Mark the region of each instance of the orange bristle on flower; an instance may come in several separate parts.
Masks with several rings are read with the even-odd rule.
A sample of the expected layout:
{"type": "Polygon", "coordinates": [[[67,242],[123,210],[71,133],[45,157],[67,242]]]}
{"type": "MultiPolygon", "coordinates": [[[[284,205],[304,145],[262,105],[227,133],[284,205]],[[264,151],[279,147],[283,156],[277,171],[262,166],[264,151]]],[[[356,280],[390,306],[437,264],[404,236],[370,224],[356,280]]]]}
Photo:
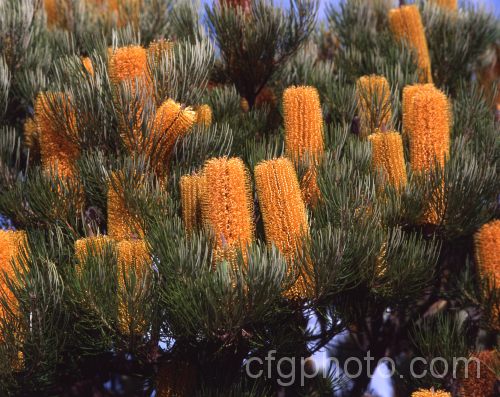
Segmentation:
{"type": "Polygon", "coordinates": [[[360,120],[360,137],[365,138],[370,134],[375,133],[377,129],[387,130],[390,124],[392,116],[391,99],[391,92],[389,84],[386,78],[382,76],[371,75],[369,76],[363,76],[358,79],[356,83],[356,92],[358,104],[358,113],[360,120]]]}
{"type": "Polygon", "coordinates": [[[233,263],[236,258],[237,251],[241,250],[245,258],[246,247],[254,240],[253,209],[253,202],[251,196],[249,174],[242,160],[238,158],[224,158],[212,158],[206,162],[202,174],[200,194],[201,198],[202,219],[205,227],[212,232],[215,240],[214,255],[215,261],[228,260],[233,263]]]}
{"type": "Polygon", "coordinates": [[[115,243],[110,237],[103,235],[98,236],[88,237],[79,239],[75,241],[75,256],[80,264],[84,263],[89,253],[92,254],[97,254],[101,252],[107,244],[108,245],[115,243]]]}
{"type": "MultiPolygon", "coordinates": [[[[309,235],[309,228],[306,209],[303,201],[297,176],[291,161],[286,157],[260,162],[255,168],[255,181],[262,215],[266,240],[269,245],[274,244],[284,256],[288,263],[292,263],[301,252],[303,242],[309,235]]],[[[287,297],[294,299],[304,298],[309,296],[304,278],[301,274],[295,284],[287,293],[287,297]]]]}
{"type": "Polygon", "coordinates": [[[418,84],[408,85],[403,88],[402,101],[402,111],[403,131],[403,135],[406,135],[408,129],[412,129],[411,121],[416,121],[411,118],[411,112],[409,113],[413,106],[413,101],[414,97],[417,92],[426,90],[430,90],[434,89],[434,85],[431,83],[427,84],[418,84]]]}
{"type": "Polygon", "coordinates": [[[375,170],[382,173],[384,180],[397,189],[399,189],[405,186],[407,181],[406,166],[404,156],[402,139],[400,133],[393,131],[388,132],[378,132],[370,135],[368,138],[371,143],[372,149],[372,165],[375,170]]]}
{"type": "Polygon", "coordinates": [[[109,61],[109,74],[111,82],[116,85],[126,82],[131,83],[133,91],[138,89],[138,83],[145,92],[147,94],[152,92],[151,85],[151,79],[149,75],[147,59],[147,52],[142,46],[128,46],[115,49],[112,52],[109,61]]]}
{"type": "Polygon", "coordinates": [[[500,353],[496,350],[490,350],[488,351],[482,351],[478,353],[474,353],[469,359],[467,363],[467,373],[462,374],[462,376],[459,380],[460,396],[469,397],[493,397],[498,396],[495,391],[497,379],[498,381],[497,375],[500,371],[500,353]]]}
{"type": "Polygon", "coordinates": [[[321,199],[321,192],[317,183],[317,179],[318,173],[316,165],[310,165],[305,172],[302,177],[300,181],[300,187],[302,196],[304,201],[309,207],[314,208],[317,206],[321,199]]]}
{"type": "Polygon", "coordinates": [[[142,305],[136,298],[142,295],[151,275],[151,259],[145,240],[124,240],[117,243],[118,259],[118,326],[121,333],[126,335],[135,334],[142,334],[145,332],[146,324],[142,305]],[[135,287],[131,292],[128,287],[135,287]],[[129,282],[135,279],[135,283],[129,282]]]}
{"type": "Polygon", "coordinates": [[[193,233],[199,226],[201,222],[201,204],[200,200],[201,176],[196,174],[191,175],[185,175],[181,177],[180,184],[181,203],[182,211],[182,216],[185,228],[188,234],[193,233]]]}
{"type": "Polygon", "coordinates": [[[144,233],[140,225],[140,219],[135,215],[130,212],[126,205],[123,189],[120,185],[118,175],[114,173],[111,177],[112,179],[108,184],[107,207],[107,212],[108,218],[107,225],[108,235],[113,239],[118,241],[144,237],[144,233]]]}
{"type": "Polygon", "coordinates": [[[428,389],[420,389],[412,393],[411,397],[452,397],[451,393],[444,391],[440,390],[428,389]]]}
{"type": "MultiPolygon", "coordinates": [[[[17,302],[13,293],[9,288],[4,277],[3,272],[9,279],[14,279],[15,276],[13,266],[13,262],[26,246],[27,240],[26,232],[22,231],[0,230],[0,295],[5,297],[10,309],[15,313],[17,310],[17,302]]],[[[3,310],[0,306],[0,316],[4,316],[3,310]]]]}
{"type": "Polygon", "coordinates": [[[206,126],[204,127],[209,127],[212,123],[212,110],[210,106],[205,104],[202,104],[196,108],[196,124],[206,126]]]}
{"type": "Polygon", "coordinates": [[[324,153],[323,130],[323,119],[318,91],[314,87],[302,86],[297,87],[293,86],[286,89],[283,95],[283,102],[285,133],[285,145],[287,156],[295,162],[302,162],[308,160],[315,164],[320,161],[324,153]]]}
{"type": "Polygon", "coordinates": [[[391,30],[395,37],[405,41],[415,51],[417,58],[417,63],[419,70],[419,81],[423,83],[432,82],[432,76],[430,59],[428,47],[423,24],[418,7],[415,5],[407,5],[399,8],[390,10],[388,17],[391,30]]]}
{"type": "Polygon", "coordinates": [[[496,285],[496,288],[500,288],[500,220],[494,220],[484,225],[474,234],[475,254],[479,268],[479,269],[483,276],[488,276],[492,278],[496,285]]]}
{"type": "Polygon", "coordinates": [[[35,119],[40,139],[40,146],[41,158],[43,169],[47,172],[55,172],[57,169],[57,174],[62,177],[70,177],[74,176],[75,170],[75,163],[79,156],[79,150],[78,146],[70,137],[75,134],[76,128],[76,120],[75,111],[68,96],[59,92],[48,92],[39,94],[36,100],[35,107],[35,119]]]}
{"type": "Polygon", "coordinates": [[[456,11],[458,8],[458,1],[456,0],[431,0],[431,2],[437,5],[442,8],[447,10],[456,11]]]}

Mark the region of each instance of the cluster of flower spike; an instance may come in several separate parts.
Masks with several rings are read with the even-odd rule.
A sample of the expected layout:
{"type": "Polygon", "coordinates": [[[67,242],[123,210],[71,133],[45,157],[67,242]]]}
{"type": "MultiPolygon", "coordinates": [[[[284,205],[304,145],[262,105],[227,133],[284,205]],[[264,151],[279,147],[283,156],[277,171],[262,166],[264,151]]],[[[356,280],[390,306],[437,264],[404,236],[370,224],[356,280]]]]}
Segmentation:
{"type": "Polygon", "coordinates": [[[422,83],[432,82],[431,64],[427,42],[423,25],[419,10],[416,5],[407,5],[399,8],[390,10],[388,17],[391,30],[396,38],[404,40],[415,52],[417,57],[417,62],[419,70],[419,81],[422,83]]]}
{"type": "Polygon", "coordinates": [[[308,165],[309,169],[301,182],[301,186],[304,199],[308,205],[314,206],[319,201],[320,193],[316,179],[317,174],[316,169],[324,154],[323,127],[323,119],[319,95],[318,91],[314,87],[304,86],[297,87],[293,86],[288,88],[284,91],[283,98],[284,123],[285,127],[285,147],[287,156],[296,164],[308,165]]]}
{"type": "Polygon", "coordinates": [[[224,157],[208,160],[204,166],[199,186],[202,221],[205,227],[212,232],[215,240],[214,257],[215,261],[225,260],[234,261],[238,248],[245,254],[247,246],[254,240],[253,210],[253,201],[251,195],[249,174],[242,160],[238,158],[228,158],[224,157]]]}
{"type": "MultiPolygon", "coordinates": [[[[259,163],[255,168],[255,179],[259,202],[264,224],[265,235],[267,243],[275,245],[280,251],[288,262],[292,263],[300,254],[304,240],[309,236],[309,229],[306,208],[302,198],[298,180],[294,167],[290,160],[285,158],[279,158],[259,163]]],[[[305,276],[300,275],[294,285],[287,293],[288,297],[294,299],[307,297],[308,290],[305,276]]]]}
{"type": "Polygon", "coordinates": [[[356,91],[358,106],[358,112],[360,120],[360,137],[365,138],[379,129],[384,130],[388,129],[392,117],[391,96],[390,86],[386,78],[382,76],[372,75],[368,76],[363,76],[358,79],[356,83],[356,91]]]}
{"type": "Polygon", "coordinates": [[[372,134],[368,137],[372,147],[372,163],[375,170],[382,173],[385,180],[390,184],[397,189],[399,189],[405,186],[407,181],[406,167],[405,163],[402,139],[400,134],[395,131],[390,131],[388,132],[379,132],[372,134]]]}

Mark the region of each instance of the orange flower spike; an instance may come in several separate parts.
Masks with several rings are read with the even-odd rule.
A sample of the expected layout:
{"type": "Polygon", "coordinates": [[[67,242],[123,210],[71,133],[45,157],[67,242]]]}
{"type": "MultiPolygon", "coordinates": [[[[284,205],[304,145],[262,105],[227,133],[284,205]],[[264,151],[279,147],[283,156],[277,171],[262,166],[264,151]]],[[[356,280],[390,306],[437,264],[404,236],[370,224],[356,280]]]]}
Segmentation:
{"type": "Polygon", "coordinates": [[[39,145],[39,135],[37,123],[34,118],[29,117],[25,121],[23,128],[24,132],[23,137],[24,135],[24,142],[25,146],[31,150],[39,145]]]}
{"type": "Polygon", "coordinates": [[[390,28],[396,38],[406,41],[415,52],[417,57],[417,64],[420,70],[419,79],[421,83],[432,82],[432,76],[430,59],[428,47],[423,24],[418,7],[415,5],[407,5],[394,9],[390,10],[388,15],[390,28]]]}
{"type": "Polygon", "coordinates": [[[371,75],[369,76],[363,76],[358,79],[356,85],[356,93],[358,101],[358,112],[360,119],[360,135],[364,138],[378,129],[386,130],[392,118],[391,97],[391,92],[389,84],[386,78],[382,76],[371,75]]]}
{"type": "Polygon", "coordinates": [[[99,235],[101,236],[96,236],[84,238],[79,239],[75,241],[75,256],[80,264],[84,262],[89,252],[92,253],[98,253],[108,244],[114,243],[110,237],[103,235],[99,235]]]}
{"type": "Polygon", "coordinates": [[[457,11],[458,9],[458,1],[456,0],[431,0],[431,2],[435,4],[444,9],[451,11],[457,11]]]}
{"type": "Polygon", "coordinates": [[[151,263],[151,257],[148,251],[145,240],[124,240],[117,243],[118,259],[118,288],[119,292],[118,315],[118,326],[120,331],[124,334],[141,334],[145,332],[146,324],[139,307],[134,307],[137,305],[129,305],[126,292],[126,280],[135,274],[137,281],[134,287],[139,290],[132,294],[134,298],[143,287],[143,283],[149,275],[151,263]]]}
{"type": "Polygon", "coordinates": [[[323,130],[323,119],[318,91],[314,87],[302,86],[297,87],[293,86],[286,89],[283,95],[283,102],[285,133],[285,145],[287,156],[295,162],[303,161],[307,158],[314,163],[318,163],[321,159],[324,153],[323,130]]]}
{"type": "Polygon", "coordinates": [[[196,124],[206,126],[204,127],[209,127],[212,123],[212,110],[210,106],[205,104],[198,106],[196,110],[196,124]]]}
{"type": "MultiPolygon", "coordinates": [[[[12,261],[19,255],[20,255],[27,242],[26,232],[22,231],[0,230],[0,271],[5,272],[8,277],[12,279],[15,277],[12,261]]],[[[0,294],[5,296],[12,310],[15,310],[17,303],[14,295],[5,282],[3,275],[0,278],[0,294]]],[[[2,310],[0,307],[0,316],[3,316],[2,310]]]]}
{"type": "Polygon", "coordinates": [[[233,260],[236,250],[240,249],[245,253],[247,247],[254,239],[253,210],[253,203],[251,195],[249,174],[242,160],[238,158],[228,158],[224,157],[210,159],[205,164],[202,175],[200,192],[201,198],[202,219],[205,227],[213,232],[215,240],[215,256],[216,260],[224,259],[233,260]]]}
{"type": "Polygon", "coordinates": [[[403,104],[407,108],[403,109],[404,117],[404,123],[403,128],[408,136],[410,151],[410,160],[413,170],[424,171],[429,171],[436,160],[443,168],[449,153],[451,122],[449,105],[449,101],[445,94],[436,88],[430,85],[420,85],[404,93],[403,104]]]}
{"type": "Polygon", "coordinates": [[[406,135],[408,129],[412,129],[411,122],[412,120],[409,113],[413,106],[413,99],[416,93],[422,90],[432,90],[434,87],[434,85],[429,83],[430,84],[420,84],[408,85],[403,88],[402,101],[402,111],[403,131],[403,135],[406,135]]]}
{"type": "Polygon", "coordinates": [[[185,227],[188,234],[192,234],[200,224],[201,210],[200,198],[201,178],[199,175],[193,174],[195,175],[185,175],[181,177],[180,184],[180,188],[182,212],[182,216],[185,227]]]}
{"type": "Polygon", "coordinates": [[[66,177],[72,177],[75,172],[74,165],[79,155],[79,149],[77,145],[68,139],[68,135],[73,133],[76,129],[76,118],[74,109],[68,96],[59,92],[52,92],[50,93],[40,93],[37,98],[35,104],[35,118],[40,139],[40,146],[42,166],[44,170],[48,172],[57,170],[59,176],[66,177]],[[66,130],[61,132],[61,127],[66,130]]]}
{"type": "Polygon", "coordinates": [[[496,350],[489,350],[473,354],[468,361],[467,376],[459,380],[460,392],[459,396],[470,397],[494,397],[498,394],[495,393],[495,385],[497,381],[496,373],[500,372],[500,353],[496,350]]]}
{"type": "Polygon", "coordinates": [[[369,136],[368,138],[372,146],[372,163],[375,170],[382,173],[386,181],[397,189],[399,189],[405,186],[407,182],[406,168],[401,135],[398,132],[393,131],[389,132],[378,132],[369,136]]]}
{"type": "MultiPolygon", "coordinates": [[[[298,180],[293,165],[286,157],[260,162],[255,168],[255,179],[257,192],[264,225],[265,236],[268,244],[274,244],[280,251],[289,263],[294,261],[296,254],[300,251],[302,242],[309,234],[309,229],[306,208],[303,201],[298,180]]],[[[286,295],[291,298],[301,298],[307,296],[303,278],[299,277],[296,283],[286,295]]]]}
{"type": "Polygon", "coordinates": [[[419,389],[419,390],[412,393],[411,397],[452,397],[451,393],[440,390],[428,389],[419,389]]]}
{"type": "Polygon", "coordinates": [[[94,76],[94,70],[92,62],[90,58],[88,57],[81,57],[82,63],[86,71],[92,76],[94,76]]]}
{"type": "Polygon", "coordinates": [[[130,239],[139,237],[142,238],[144,233],[143,232],[138,217],[132,214],[126,206],[123,190],[118,186],[117,175],[113,173],[112,178],[115,178],[115,183],[110,181],[108,185],[107,206],[108,219],[107,222],[108,235],[112,238],[118,241],[130,239]]]}
{"type": "Polygon", "coordinates": [[[480,272],[485,276],[488,275],[495,280],[496,288],[500,288],[500,220],[494,220],[482,226],[476,233],[474,237],[475,249],[475,253],[480,272]]]}
{"type": "Polygon", "coordinates": [[[116,85],[125,82],[131,82],[133,90],[137,90],[137,82],[144,85],[145,93],[149,95],[152,91],[151,79],[149,75],[147,59],[147,52],[142,46],[128,46],[115,49],[110,53],[109,66],[109,74],[111,82],[116,85]]]}
{"type": "Polygon", "coordinates": [[[164,158],[167,160],[172,151],[177,140],[178,139],[186,136],[196,121],[196,112],[189,107],[185,107],[171,99],[168,99],[157,109],[154,120],[153,129],[153,134],[160,144],[164,158]]]}

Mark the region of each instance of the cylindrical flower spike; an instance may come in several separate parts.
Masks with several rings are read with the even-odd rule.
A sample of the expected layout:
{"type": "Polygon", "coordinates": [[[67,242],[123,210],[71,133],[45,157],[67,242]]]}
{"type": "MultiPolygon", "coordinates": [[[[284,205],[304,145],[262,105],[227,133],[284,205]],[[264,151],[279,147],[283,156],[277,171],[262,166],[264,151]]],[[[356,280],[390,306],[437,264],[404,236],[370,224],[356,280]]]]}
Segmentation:
{"type": "MultiPolygon", "coordinates": [[[[14,278],[13,261],[19,255],[20,255],[23,249],[26,245],[26,233],[23,231],[0,230],[0,271],[5,273],[9,278],[14,278]]],[[[2,274],[0,277],[0,294],[5,296],[11,310],[16,311],[17,303],[14,295],[7,285],[2,274]]],[[[0,306],[0,316],[3,316],[3,310],[0,306]]]]}
{"type": "Polygon", "coordinates": [[[117,173],[111,176],[112,180],[108,184],[107,207],[107,213],[108,217],[107,226],[108,235],[112,238],[118,241],[131,239],[140,237],[141,239],[144,234],[140,225],[140,221],[137,216],[132,214],[126,206],[123,189],[120,187],[117,173]]]}
{"type": "Polygon", "coordinates": [[[253,209],[253,202],[251,196],[249,174],[242,160],[238,158],[224,158],[212,158],[206,162],[203,170],[200,189],[201,197],[202,219],[206,228],[212,231],[215,239],[215,251],[214,256],[216,262],[225,259],[234,263],[236,253],[239,248],[245,257],[246,248],[254,240],[253,209]]]}
{"type": "Polygon", "coordinates": [[[205,104],[201,105],[196,108],[196,124],[206,126],[204,127],[209,127],[212,123],[212,110],[210,106],[205,104]]]}
{"type": "Polygon", "coordinates": [[[92,62],[90,58],[88,57],[82,57],[81,60],[84,67],[87,72],[92,76],[94,76],[94,70],[92,62]]]}
{"type": "Polygon", "coordinates": [[[459,381],[460,391],[460,396],[469,397],[492,397],[497,396],[495,389],[497,378],[496,374],[500,371],[500,352],[497,350],[491,350],[487,351],[482,351],[478,353],[474,353],[469,359],[467,363],[467,377],[464,373],[459,381]]]}
{"type": "Polygon", "coordinates": [[[115,242],[111,238],[105,235],[96,236],[78,239],[75,243],[75,256],[80,264],[84,263],[86,258],[89,253],[100,253],[106,245],[112,244],[115,242]]]}
{"type": "Polygon", "coordinates": [[[482,226],[476,233],[474,237],[475,247],[475,253],[480,272],[485,276],[488,275],[493,278],[497,288],[500,288],[500,220],[494,220],[482,226]]]}
{"type": "Polygon", "coordinates": [[[369,76],[363,76],[358,79],[356,85],[356,92],[358,104],[358,114],[360,118],[360,137],[365,138],[370,134],[374,133],[379,129],[383,131],[389,129],[392,115],[391,100],[391,92],[389,84],[386,78],[382,76],[371,75],[369,76]]]}
{"type": "Polygon", "coordinates": [[[293,86],[286,89],[283,95],[283,102],[285,133],[285,145],[287,156],[295,162],[308,160],[315,164],[320,161],[324,153],[323,130],[323,119],[318,91],[314,87],[302,86],[297,87],[293,86]]]}
{"type": "Polygon", "coordinates": [[[437,5],[442,8],[447,10],[456,11],[458,8],[458,1],[456,0],[431,0],[431,2],[437,5]]]}
{"type": "MultiPolygon", "coordinates": [[[[289,263],[293,263],[302,248],[302,244],[309,234],[309,228],[305,204],[302,199],[300,188],[295,170],[290,160],[285,158],[279,158],[259,163],[255,168],[255,179],[259,202],[264,224],[265,237],[268,244],[274,244],[280,251],[289,263]]],[[[309,294],[304,276],[300,275],[295,284],[287,293],[287,297],[294,299],[306,298],[309,294]]]]}
{"type": "Polygon", "coordinates": [[[196,112],[189,107],[185,107],[171,99],[167,99],[157,110],[154,119],[152,137],[156,145],[164,164],[167,161],[172,151],[177,140],[187,135],[194,124],[196,120],[196,112]]]}
{"type": "Polygon", "coordinates": [[[72,3],[68,0],[43,0],[44,8],[47,19],[47,26],[50,28],[56,27],[61,28],[68,28],[68,17],[72,11],[72,3]]]}
{"type": "Polygon", "coordinates": [[[436,161],[442,168],[449,153],[451,121],[450,117],[449,102],[447,97],[443,92],[431,85],[427,84],[405,89],[403,96],[404,129],[408,137],[410,149],[410,160],[413,170],[424,171],[429,171],[436,161]]]}
{"type": "Polygon", "coordinates": [[[75,172],[75,163],[79,155],[79,149],[77,144],[67,137],[75,133],[76,127],[76,118],[74,109],[68,96],[59,92],[53,92],[51,93],[42,93],[38,95],[35,105],[35,118],[40,138],[40,144],[41,158],[43,169],[48,172],[53,172],[57,170],[57,174],[62,177],[72,177],[75,172]]]}
{"type": "Polygon", "coordinates": [[[187,234],[191,234],[198,228],[201,223],[201,204],[200,200],[201,176],[196,174],[192,175],[185,175],[181,177],[180,184],[180,188],[182,212],[182,217],[187,234]]]}
{"type": "Polygon", "coordinates": [[[111,82],[116,85],[125,82],[129,82],[132,86],[132,91],[139,89],[140,84],[145,94],[149,94],[152,92],[151,87],[151,79],[149,75],[147,59],[147,52],[142,46],[128,46],[119,48],[112,51],[109,61],[109,74],[111,82]]]}
{"type": "Polygon", "coordinates": [[[195,367],[186,362],[172,361],[161,364],[158,372],[157,391],[157,397],[188,397],[192,395],[197,383],[196,381],[197,375],[195,367]]]}
{"type": "Polygon", "coordinates": [[[419,72],[419,80],[421,83],[432,82],[432,76],[430,59],[428,47],[423,24],[418,7],[415,5],[407,5],[399,8],[390,10],[388,17],[390,27],[396,38],[406,41],[416,53],[419,72]]]}
{"type": "Polygon", "coordinates": [[[378,132],[370,135],[368,138],[372,146],[372,163],[375,170],[382,173],[385,180],[397,189],[399,189],[405,186],[407,181],[406,167],[405,163],[403,147],[401,135],[397,132],[392,131],[388,132],[378,132]]]}
{"type": "Polygon", "coordinates": [[[419,390],[412,393],[412,397],[452,397],[451,393],[444,391],[440,390],[428,389],[419,389],[419,390]]]}
{"type": "Polygon", "coordinates": [[[117,246],[118,254],[118,326],[121,333],[126,335],[135,334],[141,334],[145,332],[146,322],[143,312],[144,308],[140,301],[140,297],[144,294],[146,285],[149,281],[151,266],[151,258],[144,240],[124,240],[119,242],[117,246]],[[129,290],[131,286],[134,290],[129,290]]]}

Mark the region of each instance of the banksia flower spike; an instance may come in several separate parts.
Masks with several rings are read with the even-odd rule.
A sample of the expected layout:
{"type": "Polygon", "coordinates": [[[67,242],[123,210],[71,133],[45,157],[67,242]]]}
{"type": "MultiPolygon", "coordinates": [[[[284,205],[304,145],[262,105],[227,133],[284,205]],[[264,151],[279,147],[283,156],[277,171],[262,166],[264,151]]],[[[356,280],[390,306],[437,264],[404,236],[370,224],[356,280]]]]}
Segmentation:
{"type": "Polygon", "coordinates": [[[87,72],[92,76],[94,76],[94,70],[92,62],[90,58],[88,57],[82,57],[81,60],[84,67],[87,72]]]}
{"type": "Polygon", "coordinates": [[[304,176],[301,182],[303,197],[309,205],[313,206],[320,200],[320,191],[317,185],[316,177],[317,173],[316,167],[321,160],[324,154],[323,127],[323,119],[318,91],[313,87],[304,86],[296,87],[293,86],[286,89],[283,95],[284,123],[285,123],[285,146],[287,156],[296,164],[300,163],[308,165],[309,169],[304,176]]]}
{"type": "Polygon", "coordinates": [[[182,216],[185,228],[188,234],[192,233],[197,229],[201,222],[201,199],[200,195],[201,181],[201,176],[196,174],[191,175],[185,175],[181,177],[180,184],[180,188],[182,212],[182,216]]]}
{"type": "Polygon", "coordinates": [[[318,92],[315,87],[301,86],[297,87],[293,86],[286,89],[283,95],[283,103],[285,130],[285,144],[287,156],[295,162],[304,161],[307,159],[315,163],[320,161],[324,153],[323,130],[323,120],[320,101],[318,92]]]}
{"type": "Polygon", "coordinates": [[[23,133],[24,141],[24,145],[32,151],[38,152],[40,148],[39,146],[40,140],[38,128],[35,118],[30,117],[25,120],[23,131],[24,129],[24,135],[23,133]]]}
{"type": "Polygon", "coordinates": [[[391,131],[389,132],[378,132],[370,135],[368,138],[372,146],[372,165],[375,170],[382,173],[387,182],[397,189],[399,189],[405,186],[407,181],[406,167],[405,162],[401,135],[397,132],[391,131]]]}
{"type": "Polygon", "coordinates": [[[209,127],[212,123],[212,110],[210,106],[205,104],[201,105],[196,108],[196,124],[206,126],[204,127],[209,127]]]}
{"type": "Polygon", "coordinates": [[[467,376],[463,375],[461,379],[459,379],[460,395],[466,397],[492,397],[497,396],[495,389],[497,378],[496,374],[500,371],[500,353],[496,350],[490,350],[473,354],[469,359],[467,363],[467,376]]]}
{"type": "Polygon", "coordinates": [[[72,12],[70,0],[43,0],[44,8],[47,19],[47,26],[50,28],[58,27],[59,28],[67,29],[69,23],[68,19],[68,15],[72,12]]]}
{"type": "Polygon", "coordinates": [[[147,59],[147,52],[142,46],[128,46],[115,49],[112,52],[109,61],[109,74],[111,82],[115,85],[118,85],[125,82],[131,83],[133,92],[140,88],[144,89],[144,94],[149,94],[152,92],[151,83],[151,79],[149,75],[147,59]],[[139,88],[138,84],[143,86],[139,88]]]}
{"type": "Polygon", "coordinates": [[[440,90],[429,84],[426,84],[404,89],[403,96],[404,129],[408,137],[410,149],[410,162],[414,170],[423,171],[429,171],[435,163],[437,161],[441,167],[444,167],[445,161],[449,153],[451,121],[448,97],[440,90]]]}
{"type": "Polygon", "coordinates": [[[112,244],[114,241],[109,237],[104,235],[96,236],[78,239],[75,243],[75,256],[80,264],[84,263],[88,253],[100,253],[106,245],[112,244]]]}
{"type": "Polygon", "coordinates": [[[428,47],[423,24],[417,5],[407,5],[399,8],[390,10],[389,15],[389,24],[392,32],[397,39],[404,40],[415,51],[417,58],[417,63],[419,70],[419,80],[421,83],[432,82],[432,76],[430,59],[428,47]]]}
{"type": "Polygon", "coordinates": [[[42,166],[45,171],[50,172],[57,170],[58,175],[62,177],[73,177],[75,172],[74,165],[79,156],[79,150],[78,145],[69,138],[76,131],[76,118],[74,110],[69,97],[62,93],[54,92],[52,93],[42,93],[38,95],[35,105],[35,117],[37,128],[40,138],[40,146],[42,166]]]}
{"type": "Polygon", "coordinates": [[[119,295],[118,304],[118,325],[120,332],[127,335],[134,334],[141,334],[145,332],[146,323],[143,312],[144,309],[140,301],[141,294],[145,292],[144,289],[150,275],[151,267],[151,258],[144,240],[124,240],[117,243],[118,259],[118,291],[119,295]],[[127,291],[127,280],[130,280],[135,277],[135,283],[129,284],[134,287],[133,291],[127,291]]]}
{"type": "MultiPolygon", "coordinates": [[[[255,167],[255,179],[259,202],[264,224],[265,236],[268,244],[274,244],[280,251],[288,262],[292,264],[301,250],[303,241],[309,234],[309,229],[305,204],[304,204],[295,170],[290,160],[285,158],[279,158],[273,160],[263,161],[255,167]]],[[[300,276],[293,287],[287,293],[287,297],[294,299],[306,298],[308,294],[303,276],[300,276]]]]}
{"type": "Polygon", "coordinates": [[[119,185],[118,175],[114,173],[111,177],[112,179],[108,184],[107,207],[107,217],[108,215],[107,227],[108,235],[112,238],[118,241],[144,237],[143,236],[143,232],[141,227],[139,218],[131,213],[126,206],[123,189],[119,185]]]}
{"type": "Polygon", "coordinates": [[[411,396],[414,397],[452,397],[451,393],[440,390],[428,389],[420,389],[417,391],[413,392],[411,396]]]}
{"type": "Polygon", "coordinates": [[[239,248],[245,254],[247,246],[254,240],[253,210],[253,202],[251,196],[249,174],[242,160],[238,158],[223,158],[214,158],[207,161],[203,169],[200,192],[203,224],[208,229],[212,231],[215,239],[215,262],[225,259],[234,263],[236,253],[239,248]]]}
{"type": "Polygon", "coordinates": [[[431,2],[435,4],[444,9],[452,11],[456,11],[458,8],[458,1],[456,0],[431,0],[431,2]]]}
{"type": "Polygon", "coordinates": [[[391,100],[391,92],[389,84],[384,76],[370,75],[372,76],[363,76],[358,79],[356,85],[356,92],[358,104],[358,113],[360,120],[360,137],[365,138],[370,134],[375,133],[377,129],[384,131],[388,129],[392,117],[391,100]]]}
{"type": "Polygon", "coordinates": [[[475,250],[476,257],[480,272],[484,275],[488,275],[494,279],[497,288],[500,288],[500,220],[494,220],[482,226],[474,236],[475,250]]]}
{"type": "MultiPolygon", "coordinates": [[[[0,272],[4,273],[10,278],[14,277],[14,272],[12,262],[22,251],[23,248],[26,244],[26,233],[23,231],[0,230],[0,272]]],[[[0,293],[6,297],[9,306],[13,311],[17,304],[14,296],[12,292],[8,287],[5,282],[3,273],[0,276],[0,293]]],[[[0,307],[0,315],[3,315],[2,310],[0,307]]]]}

